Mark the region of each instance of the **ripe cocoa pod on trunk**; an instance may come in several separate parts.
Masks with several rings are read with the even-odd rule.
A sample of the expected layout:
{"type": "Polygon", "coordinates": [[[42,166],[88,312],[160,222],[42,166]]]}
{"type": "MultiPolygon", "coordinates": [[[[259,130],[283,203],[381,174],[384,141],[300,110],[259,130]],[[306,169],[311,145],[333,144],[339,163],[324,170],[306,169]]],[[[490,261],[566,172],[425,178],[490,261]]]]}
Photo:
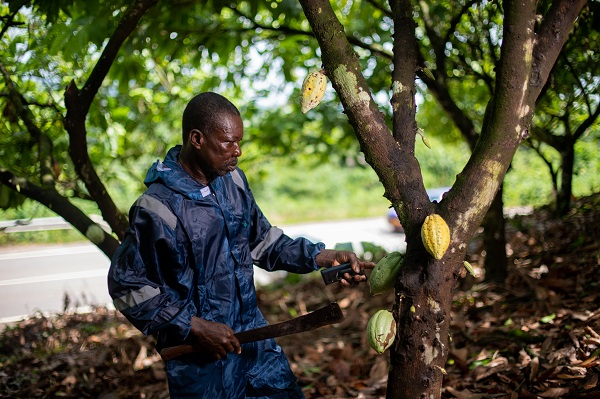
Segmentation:
{"type": "Polygon", "coordinates": [[[448,225],[440,215],[433,214],[426,217],[421,229],[421,235],[423,243],[428,253],[438,260],[442,258],[448,248],[450,241],[450,231],[448,225]]]}
{"type": "Polygon", "coordinates": [[[324,96],[327,84],[327,79],[323,70],[319,71],[313,71],[308,74],[303,82],[301,90],[300,98],[301,110],[304,115],[311,109],[315,107],[320,103],[324,96]]]}

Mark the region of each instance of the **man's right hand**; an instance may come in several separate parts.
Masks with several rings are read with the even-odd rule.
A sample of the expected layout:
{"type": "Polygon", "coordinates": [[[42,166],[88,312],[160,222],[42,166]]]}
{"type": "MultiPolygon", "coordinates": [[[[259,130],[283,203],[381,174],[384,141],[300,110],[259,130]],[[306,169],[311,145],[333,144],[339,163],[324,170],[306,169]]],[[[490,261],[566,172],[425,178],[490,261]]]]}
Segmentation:
{"type": "Polygon", "coordinates": [[[218,359],[225,358],[228,352],[232,352],[241,353],[241,346],[232,329],[228,326],[224,324],[210,321],[193,316],[191,320],[191,324],[190,337],[193,341],[193,345],[200,347],[213,354],[218,359]]]}

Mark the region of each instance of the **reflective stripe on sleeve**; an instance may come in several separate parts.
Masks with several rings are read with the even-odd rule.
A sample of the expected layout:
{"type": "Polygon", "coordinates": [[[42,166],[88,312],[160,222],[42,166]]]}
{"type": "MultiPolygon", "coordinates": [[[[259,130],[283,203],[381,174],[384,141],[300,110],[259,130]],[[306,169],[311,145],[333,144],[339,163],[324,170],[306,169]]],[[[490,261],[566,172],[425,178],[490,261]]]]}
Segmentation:
{"type": "Polygon", "coordinates": [[[149,210],[159,216],[171,229],[175,229],[177,222],[177,218],[169,208],[158,200],[148,195],[144,194],[134,203],[134,206],[138,206],[149,210]]]}
{"type": "Polygon", "coordinates": [[[160,294],[160,289],[146,285],[138,290],[132,291],[120,297],[113,300],[113,305],[114,303],[116,309],[120,311],[134,306],[142,303],[160,294]]]}
{"type": "Polygon", "coordinates": [[[252,250],[251,254],[253,261],[257,262],[261,258],[268,248],[280,238],[283,234],[283,230],[274,226],[269,229],[269,230],[264,239],[252,250]]]}

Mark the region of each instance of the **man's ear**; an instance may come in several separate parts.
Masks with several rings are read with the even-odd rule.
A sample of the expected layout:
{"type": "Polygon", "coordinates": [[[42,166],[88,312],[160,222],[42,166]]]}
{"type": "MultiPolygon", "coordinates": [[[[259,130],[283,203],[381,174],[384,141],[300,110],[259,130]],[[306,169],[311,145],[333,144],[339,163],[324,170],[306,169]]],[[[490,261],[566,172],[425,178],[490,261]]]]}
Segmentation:
{"type": "Polygon", "coordinates": [[[194,129],[192,130],[191,130],[188,136],[188,140],[192,147],[196,149],[200,149],[202,146],[204,142],[204,137],[203,133],[199,130],[198,129],[194,129]]]}

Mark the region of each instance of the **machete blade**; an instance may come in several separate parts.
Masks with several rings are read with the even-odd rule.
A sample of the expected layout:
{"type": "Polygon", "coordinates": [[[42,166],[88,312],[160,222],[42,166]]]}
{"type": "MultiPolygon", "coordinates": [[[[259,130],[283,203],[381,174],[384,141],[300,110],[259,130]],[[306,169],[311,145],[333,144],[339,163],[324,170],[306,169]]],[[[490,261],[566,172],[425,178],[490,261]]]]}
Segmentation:
{"type": "Polygon", "coordinates": [[[244,343],[257,341],[265,339],[295,334],[316,329],[323,326],[333,324],[342,321],[344,316],[338,304],[336,303],[331,303],[326,306],[302,316],[286,321],[247,331],[241,332],[235,334],[240,343],[244,343]]]}
{"type": "MultiPolygon", "coordinates": [[[[235,333],[235,336],[241,344],[251,342],[309,331],[324,326],[337,323],[345,319],[338,303],[330,303],[322,308],[290,320],[242,332],[235,333]]],[[[190,344],[184,344],[162,349],[159,353],[165,362],[181,355],[204,351],[202,349],[190,344]]]]}

